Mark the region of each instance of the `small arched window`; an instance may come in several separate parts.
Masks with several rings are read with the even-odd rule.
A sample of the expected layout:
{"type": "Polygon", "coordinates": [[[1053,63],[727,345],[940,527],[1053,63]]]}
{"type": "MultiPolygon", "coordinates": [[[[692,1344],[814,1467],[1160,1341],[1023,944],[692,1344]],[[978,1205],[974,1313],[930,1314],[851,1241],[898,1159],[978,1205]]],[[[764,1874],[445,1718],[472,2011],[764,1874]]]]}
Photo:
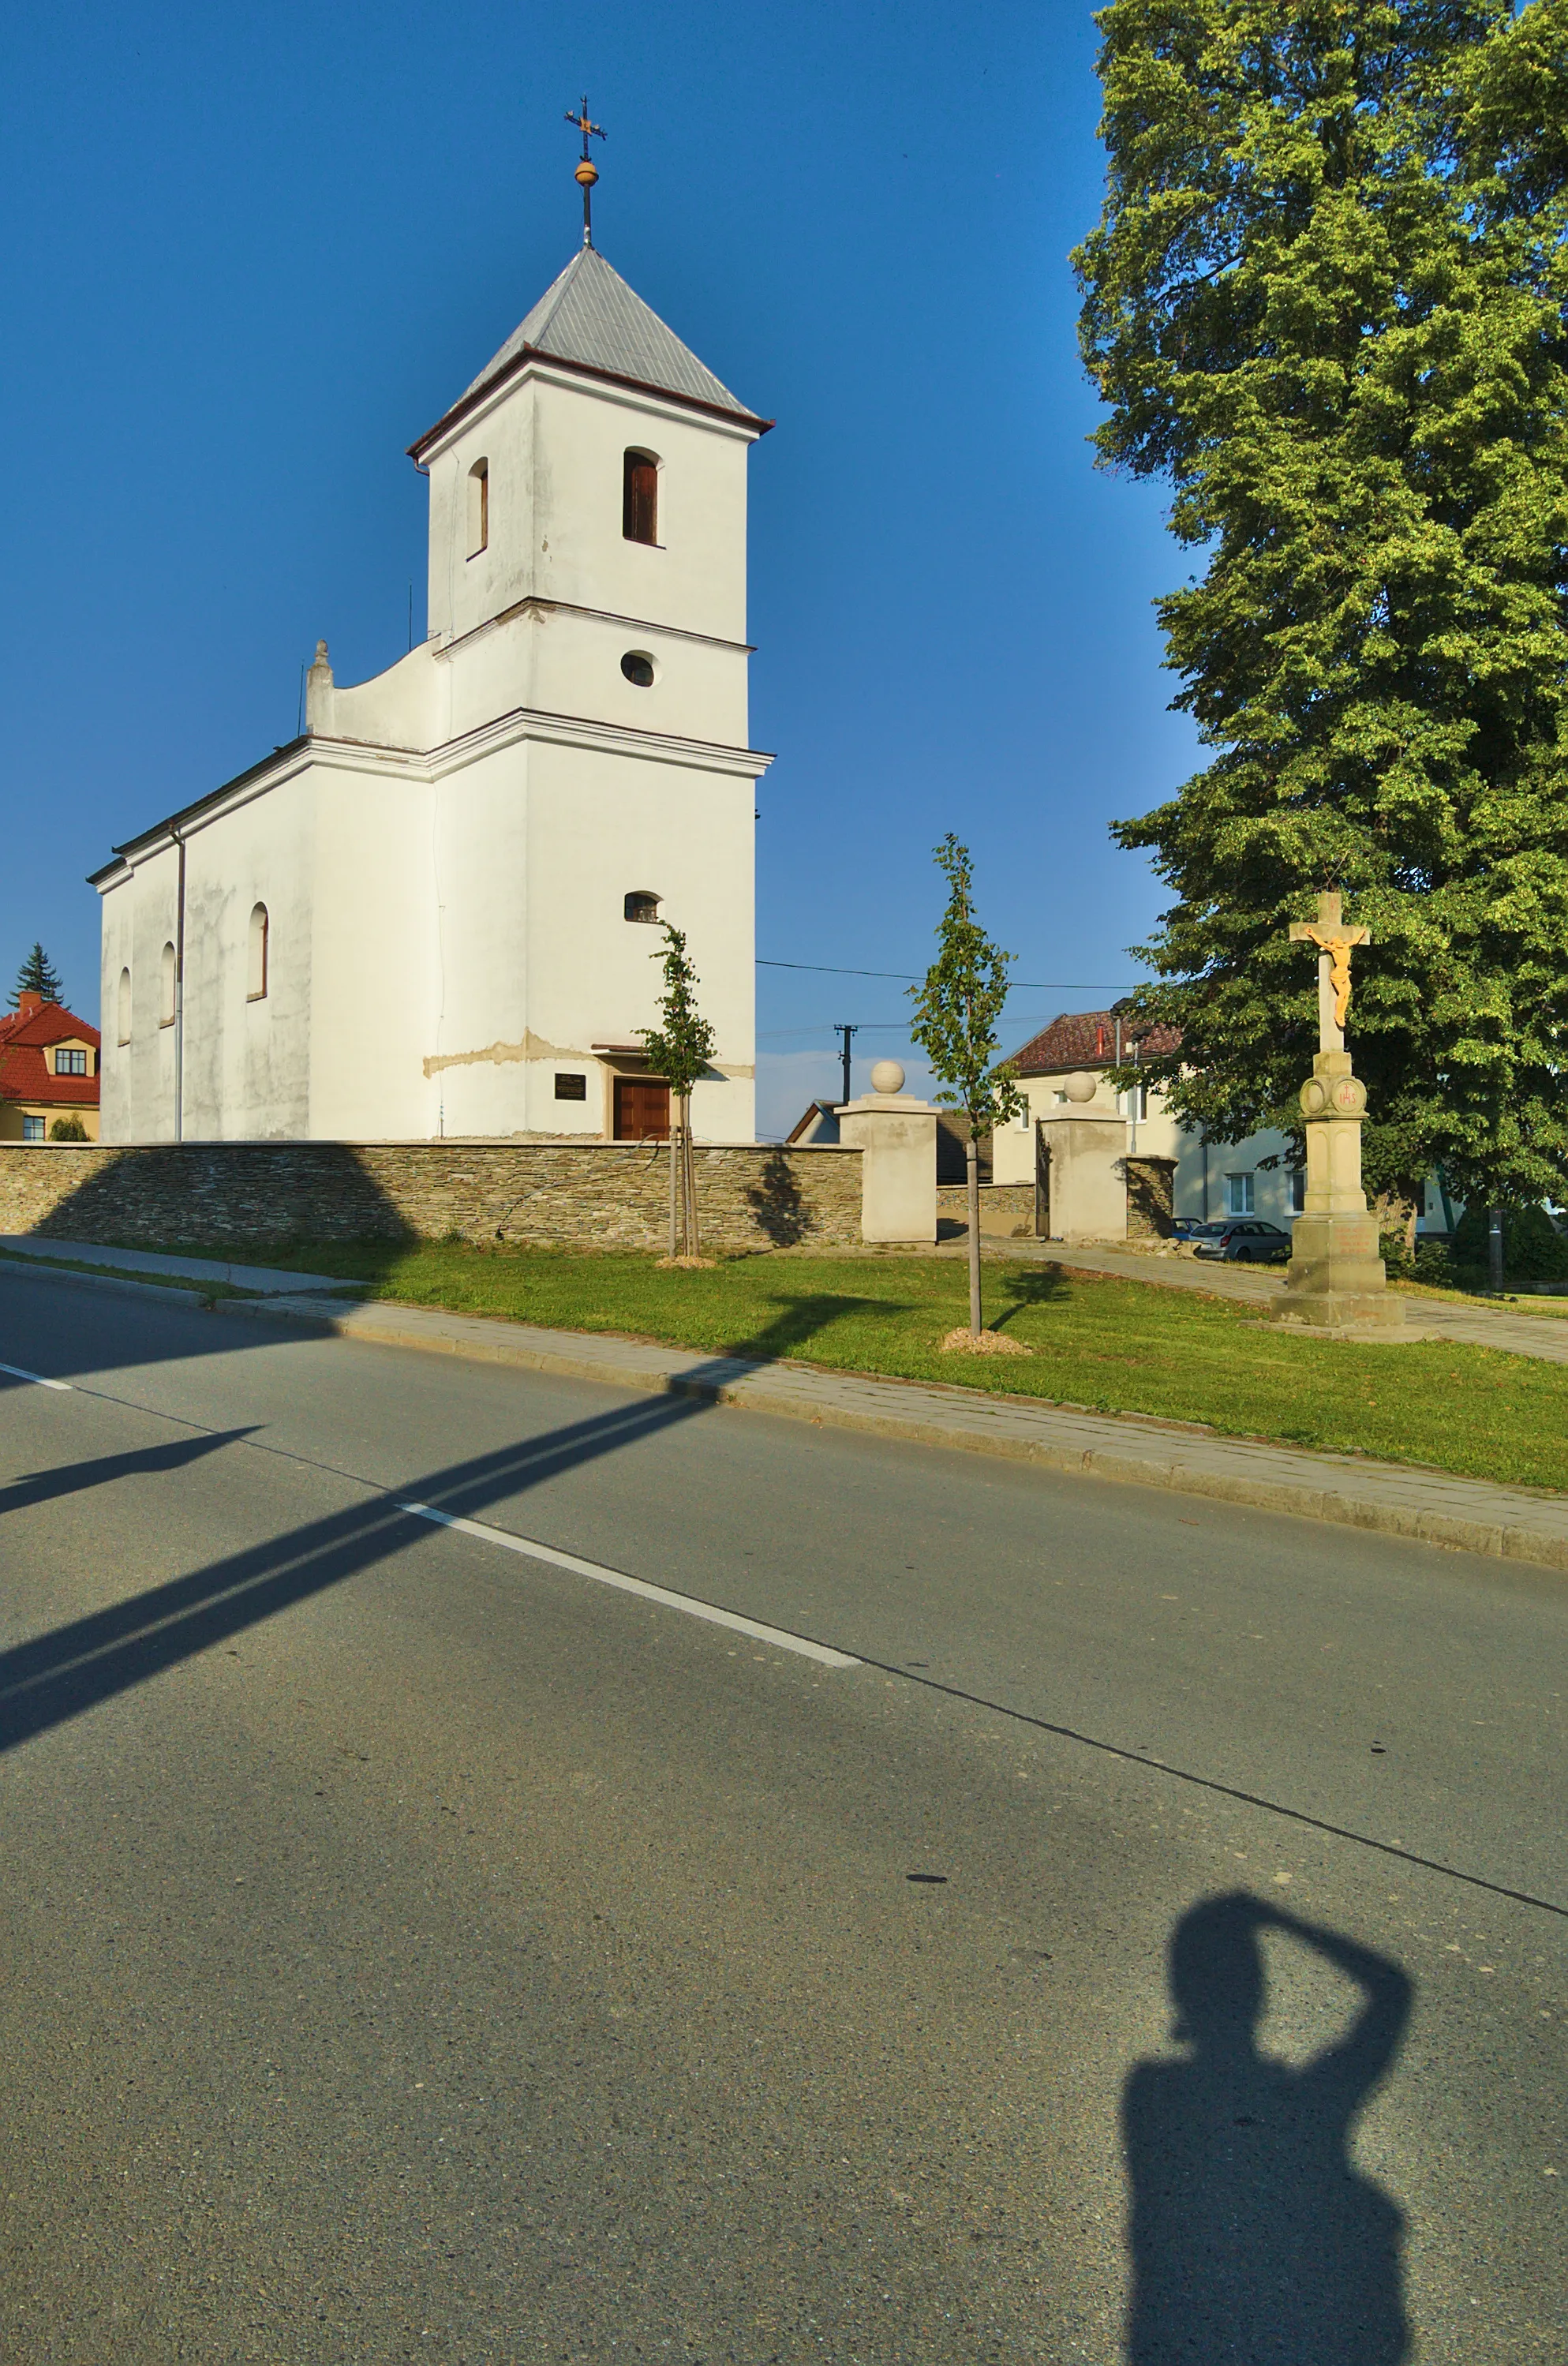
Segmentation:
{"type": "Polygon", "coordinates": [[[467,482],[467,524],[468,555],[470,559],[481,553],[488,547],[489,531],[489,488],[488,459],[480,458],[469,470],[467,482]]]}
{"type": "Polygon", "coordinates": [[[131,1033],[131,980],[130,969],[126,967],[120,971],[118,992],[118,1043],[122,1046],[130,1044],[131,1033]]]}
{"type": "Polygon", "coordinates": [[[643,450],[629,447],[624,454],[623,507],[623,538],[652,546],[658,545],[658,492],[659,463],[656,456],[643,450]]]}
{"type": "Polygon", "coordinates": [[[164,945],[161,960],[160,1026],[164,1027],[173,1025],[175,1018],[176,981],[176,959],[175,945],[170,941],[164,945]]]}
{"type": "Polygon", "coordinates": [[[658,925],[660,918],[660,898],[650,891],[629,891],[624,898],[624,917],[626,921],[658,925]]]}
{"type": "Polygon", "coordinates": [[[247,1000],[254,1001],[265,997],[268,990],[269,918],[265,905],[259,902],[253,907],[249,926],[247,986],[247,1000]]]}

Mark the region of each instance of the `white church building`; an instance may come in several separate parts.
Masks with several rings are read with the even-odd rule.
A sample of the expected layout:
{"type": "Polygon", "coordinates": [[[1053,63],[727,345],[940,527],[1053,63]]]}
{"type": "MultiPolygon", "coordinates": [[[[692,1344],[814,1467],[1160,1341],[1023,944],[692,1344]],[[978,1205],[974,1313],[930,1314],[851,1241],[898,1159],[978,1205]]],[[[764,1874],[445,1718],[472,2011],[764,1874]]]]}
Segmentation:
{"type": "Polygon", "coordinates": [[[767,758],[748,747],[746,456],[771,422],[744,407],[587,242],[500,350],[410,455],[429,480],[429,637],[382,674],[354,686],[335,682],[323,643],[309,673],[306,732],[239,776],[121,845],[92,882],[102,896],[102,1135],[109,1143],[197,1139],[646,1138],[668,1131],[668,1093],[642,1057],[638,1031],[656,1025],[663,919],[684,930],[718,1049],[693,1099],[694,1132],[709,1142],[754,1139],[754,794],[767,758]]]}

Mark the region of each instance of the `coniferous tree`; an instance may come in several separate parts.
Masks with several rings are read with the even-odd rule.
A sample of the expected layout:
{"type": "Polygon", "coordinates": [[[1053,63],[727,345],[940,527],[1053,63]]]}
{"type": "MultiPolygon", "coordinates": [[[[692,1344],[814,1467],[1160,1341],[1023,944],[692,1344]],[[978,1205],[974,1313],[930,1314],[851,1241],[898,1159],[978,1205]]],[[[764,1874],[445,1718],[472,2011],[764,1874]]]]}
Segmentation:
{"type": "Polygon", "coordinates": [[[1145,954],[1157,977],[1136,996],[1129,1024],[1179,1026],[1181,1050],[1145,1064],[1183,1118],[1222,1141],[1272,1124],[1300,1132],[1296,1094],[1315,1049],[1314,968],[1286,936],[1323,887],[1338,887],[1373,941],[1357,963],[1351,1048],[1369,1089],[1368,1182],[1409,1200],[1438,1160],[1457,1189],[1483,1201],[1562,1195],[1568,1146],[1568,0],[1114,0],[1100,16],[1109,186],[1101,223],[1075,257],[1084,294],[1082,351],[1111,414],[1096,436],[1102,464],[1172,484],[1171,526],[1200,570],[1158,604],[1171,666],[1212,760],[1165,805],[1115,829],[1177,892],[1145,954]]]}
{"type": "Polygon", "coordinates": [[[63,1000],[63,990],[60,980],[39,942],[36,942],[20,966],[10,997],[10,1008],[18,1008],[21,995],[27,991],[38,992],[46,1004],[61,1005],[63,1000]]]}

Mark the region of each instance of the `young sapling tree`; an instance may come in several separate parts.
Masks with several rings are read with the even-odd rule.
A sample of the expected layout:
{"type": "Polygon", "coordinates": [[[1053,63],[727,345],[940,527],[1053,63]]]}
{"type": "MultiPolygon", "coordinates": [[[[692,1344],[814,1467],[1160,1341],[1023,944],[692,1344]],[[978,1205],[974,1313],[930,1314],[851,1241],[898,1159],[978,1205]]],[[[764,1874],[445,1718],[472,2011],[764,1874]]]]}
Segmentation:
{"type": "Polygon", "coordinates": [[[692,1089],[717,1048],[714,1030],[696,1007],[695,989],[700,981],[689,958],[685,933],[665,921],[663,951],[650,956],[662,963],[664,986],[659,1001],[660,1025],[641,1033],[650,1069],[666,1079],[677,1113],[671,1143],[671,1204],[669,1256],[698,1260],[701,1253],[690,1113],[692,1089]]]}
{"type": "Polygon", "coordinates": [[[942,1088],[936,1096],[939,1103],[961,1110],[967,1120],[966,1166],[970,1318],[968,1345],[976,1346],[983,1336],[982,1318],[977,1137],[1022,1111],[1025,1105],[1010,1066],[997,1063],[997,1028],[1009,991],[1007,970],[1013,958],[987,938],[975,915],[971,857],[951,831],[933,853],[949,884],[948,902],[938,930],[938,954],[920,986],[908,989],[917,1005],[911,1038],[925,1053],[942,1088]]]}

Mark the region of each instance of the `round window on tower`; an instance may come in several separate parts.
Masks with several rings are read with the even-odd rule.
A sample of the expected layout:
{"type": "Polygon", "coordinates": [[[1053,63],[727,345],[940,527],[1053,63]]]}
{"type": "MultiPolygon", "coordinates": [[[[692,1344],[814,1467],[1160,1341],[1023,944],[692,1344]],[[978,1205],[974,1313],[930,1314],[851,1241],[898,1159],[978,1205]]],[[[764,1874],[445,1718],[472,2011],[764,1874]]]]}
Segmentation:
{"type": "Polygon", "coordinates": [[[645,689],[653,686],[658,677],[658,670],[654,659],[646,652],[631,651],[625,654],[621,660],[621,670],[625,678],[635,686],[645,689]]]}

